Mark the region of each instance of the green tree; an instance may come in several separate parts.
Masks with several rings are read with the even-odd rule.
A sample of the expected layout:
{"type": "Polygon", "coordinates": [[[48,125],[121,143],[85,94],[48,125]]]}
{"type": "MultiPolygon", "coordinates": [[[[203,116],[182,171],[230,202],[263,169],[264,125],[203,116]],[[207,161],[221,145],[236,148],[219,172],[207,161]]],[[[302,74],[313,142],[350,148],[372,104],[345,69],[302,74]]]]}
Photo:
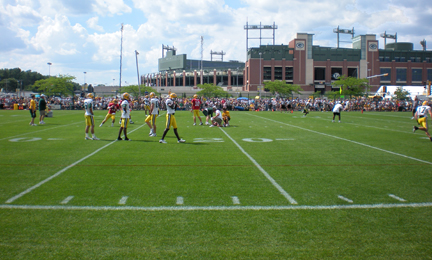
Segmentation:
{"type": "Polygon", "coordinates": [[[72,81],[76,78],[72,76],[60,75],[58,77],[56,76],[49,77],[49,78],[36,81],[33,87],[39,92],[49,96],[52,95],[69,96],[73,94],[74,85],[72,81]]]}
{"type": "Polygon", "coordinates": [[[14,78],[9,78],[5,79],[2,79],[0,82],[0,88],[1,88],[6,92],[15,92],[18,87],[19,89],[19,84],[17,80],[14,78]]]}
{"type": "Polygon", "coordinates": [[[340,94],[345,95],[347,95],[360,96],[365,94],[369,91],[370,87],[368,84],[368,80],[366,79],[360,79],[353,77],[347,77],[343,74],[339,79],[333,82],[332,85],[337,88],[339,87],[341,90],[340,94]]]}
{"type": "Polygon", "coordinates": [[[404,89],[402,88],[404,87],[398,87],[394,93],[394,94],[398,100],[406,100],[410,99],[410,95],[409,91],[408,91],[404,89]]]}
{"type": "Polygon", "coordinates": [[[228,92],[224,91],[222,87],[213,85],[213,84],[206,83],[204,84],[198,84],[197,87],[201,90],[196,93],[201,96],[212,97],[224,97],[228,96],[228,92]]]}
{"type": "Polygon", "coordinates": [[[159,93],[151,87],[141,85],[139,88],[138,85],[129,85],[131,86],[126,86],[121,88],[121,92],[120,94],[127,92],[128,93],[134,97],[136,100],[139,96],[139,93],[141,93],[141,96],[145,96],[145,92],[147,91],[148,93],[153,92],[157,95],[159,95],[159,93]]]}
{"type": "Polygon", "coordinates": [[[281,95],[282,96],[288,96],[293,94],[293,92],[299,94],[301,89],[300,85],[294,84],[287,84],[282,81],[276,80],[274,81],[270,81],[264,82],[264,88],[269,91],[273,94],[277,93],[281,95]]]}

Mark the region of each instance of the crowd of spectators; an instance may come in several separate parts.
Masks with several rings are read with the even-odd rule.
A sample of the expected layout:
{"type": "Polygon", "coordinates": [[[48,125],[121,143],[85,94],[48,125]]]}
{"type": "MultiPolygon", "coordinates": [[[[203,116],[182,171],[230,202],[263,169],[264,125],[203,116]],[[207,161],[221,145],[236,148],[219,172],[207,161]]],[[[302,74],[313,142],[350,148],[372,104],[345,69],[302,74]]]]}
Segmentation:
{"type": "MultiPolygon", "coordinates": [[[[293,99],[283,98],[265,98],[259,99],[237,98],[202,98],[203,104],[210,106],[216,106],[219,110],[226,106],[228,110],[237,110],[246,111],[250,110],[259,111],[274,111],[282,109],[286,109],[289,107],[296,111],[303,110],[307,102],[311,103],[310,111],[331,111],[335,103],[339,101],[343,103],[346,111],[358,111],[362,110],[369,111],[411,111],[413,103],[412,100],[401,101],[397,100],[377,100],[372,98],[357,97],[349,99],[336,99],[334,100],[325,98],[305,99],[297,98],[293,99]]],[[[77,97],[73,99],[70,97],[63,98],[57,97],[47,97],[47,104],[49,108],[55,107],[61,109],[72,109],[79,110],[83,109],[84,101],[85,98],[77,97]]],[[[18,104],[19,109],[26,109],[31,98],[22,98],[11,96],[4,96],[0,98],[0,108],[5,109],[14,109],[14,104],[18,104]]],[[[94,110],[103,110],[107,109],[108,104],[115,97],[96,97],[94,110]]],[[[191,110],[191,98],[178,98],[179,110],[191,110]]],[[[133,110],[144,110],[144,97],[133,100],[133,110]]],[[[160,97],[161,110],[165,110],[163,99],[160,97]]]]}

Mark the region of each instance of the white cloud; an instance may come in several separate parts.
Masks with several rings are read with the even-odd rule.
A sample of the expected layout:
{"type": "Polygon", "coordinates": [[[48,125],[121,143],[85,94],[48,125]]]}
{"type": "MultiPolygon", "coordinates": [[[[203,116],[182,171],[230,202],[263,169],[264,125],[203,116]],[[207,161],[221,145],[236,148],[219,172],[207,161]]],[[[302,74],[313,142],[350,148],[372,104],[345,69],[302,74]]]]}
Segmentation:
{"type": "Polygon", "coordinates": [[[110,15],[117,14],[128,13],[132,12],[132,9],[121,0],[95,0],[93,4],[92,4],[94,11],[98,13],[100,15],[110,15]]]}
{"type": "Polygon", "coordinates": [[[102,26],[98,25],[98,23],[99,17],[95,16],[97,17],[93,17],[88,20],[87,21],[87,26],[90,28],[100,32],[104,32],[104,30],[102,26]]]}

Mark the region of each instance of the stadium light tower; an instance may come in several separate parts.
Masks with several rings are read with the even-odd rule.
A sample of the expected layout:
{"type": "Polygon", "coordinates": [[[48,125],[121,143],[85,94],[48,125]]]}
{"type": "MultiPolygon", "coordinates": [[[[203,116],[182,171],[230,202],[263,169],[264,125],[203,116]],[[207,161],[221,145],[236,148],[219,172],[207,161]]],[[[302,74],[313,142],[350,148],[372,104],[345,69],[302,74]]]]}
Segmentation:
{"type": "Polygon", "coordinates": [[[49,78],[50,76],[50,67],[52,64],[53,63],[49,62],[47,64],[49,67],[49,78]]]}

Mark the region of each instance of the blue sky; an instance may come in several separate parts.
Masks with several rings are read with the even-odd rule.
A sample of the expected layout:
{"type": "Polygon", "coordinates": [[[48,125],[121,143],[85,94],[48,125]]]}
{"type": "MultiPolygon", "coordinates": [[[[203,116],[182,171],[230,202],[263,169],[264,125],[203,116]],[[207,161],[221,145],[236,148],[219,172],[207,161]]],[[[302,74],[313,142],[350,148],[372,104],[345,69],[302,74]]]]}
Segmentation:
{"type": "MultiPolygon", "coordinates": [[[[314,34],[314,45],[333,47],[337,45],[333,28],[355,28],[355,34],[376,34],[382,48],[385,41],[378,36],[385,31],[391,34],[397,33],[399,42],[413,42],[416,49],[421,49],[419,42],[424,39],[432,45],[432,1],[428,0],[407,1],[403,0],[289,0],[280,1],[266,0],[151,0],[0,0],[0,68],[12,68],[19,67],[23,70],[33,70],[48,76],[49,70],[47,63],[51,62],[51,75],[74,75],[77,83],[84,84],[84,71],[86,83],[94,84],[119,85],[120,27],[124,23],[122,85],[137,84],[135,49],[139,52],[139,68],[140,74],[157,72],[157,62],[162,54],[162,44],[176,47],[179,54],[186,54],[191,59],[200,59],[200,36],[204,37],[204,59],[210,60],[210,50],[227,52],[223,59],[245,61],[246,34],[243,28],[247,21],[251,24],[277,24],[276,44],[287,44],[298,32],[314,34]]],[[[249,47],[258,46],[258,41],[249,41],[249,47]]],[[[268,44],[272,40],[263,40],[262,44],[268,44]]],[[[343,36],[342,40],[350,40],[348,36],[343,36]]]]}

